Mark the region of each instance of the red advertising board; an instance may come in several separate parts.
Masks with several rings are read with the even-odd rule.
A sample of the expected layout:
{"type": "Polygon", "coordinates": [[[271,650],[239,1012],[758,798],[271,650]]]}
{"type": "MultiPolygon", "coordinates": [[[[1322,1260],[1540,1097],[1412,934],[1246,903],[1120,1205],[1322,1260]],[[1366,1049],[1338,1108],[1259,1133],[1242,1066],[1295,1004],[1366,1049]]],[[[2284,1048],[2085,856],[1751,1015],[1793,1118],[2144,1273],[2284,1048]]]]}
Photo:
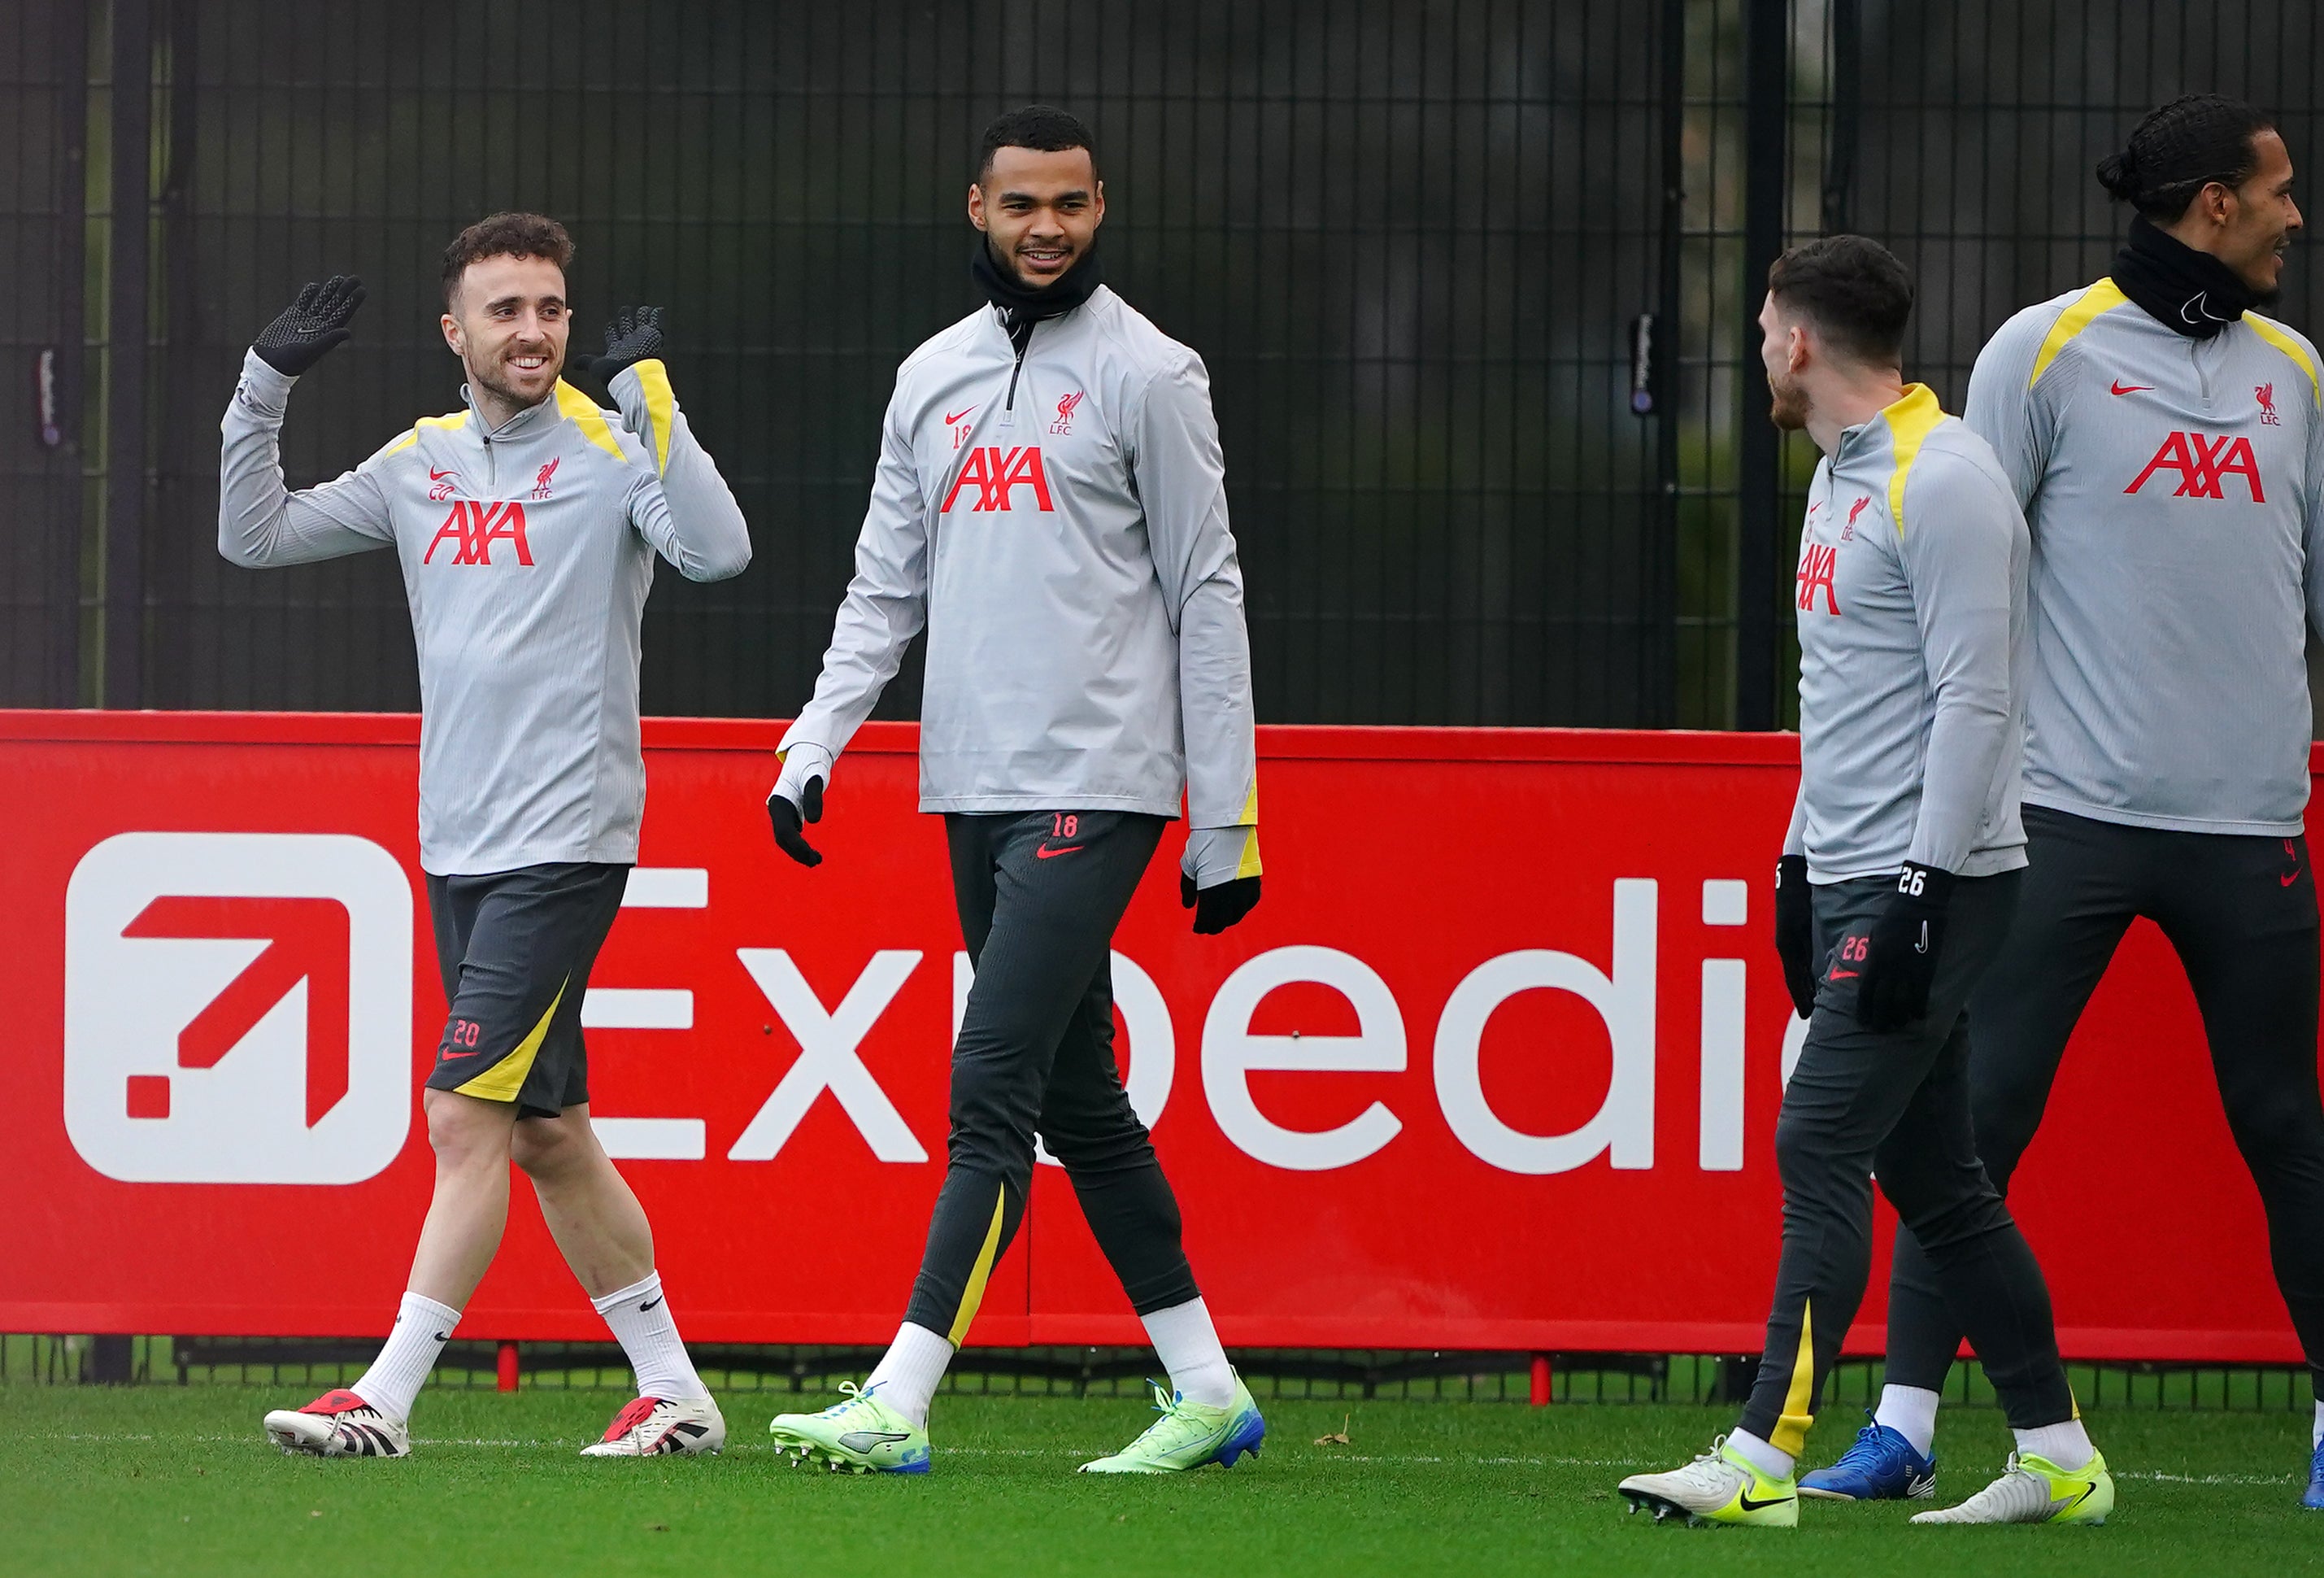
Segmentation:
{"type": "MultiPolygon", "coordinates": [[[[1176,902],[1173,833],[1116,940],[1126,1073],[1184,1204],[1190,1255],[1231,1345],[1711,1352],[1757,1348],[1781,1224],[1771,1142],[1792,1020],[1768,938],[1767,876],[1796,780],[1789,735],[1264,728],[1266,902],[1225,937],[1195,938],[1176,902]]],[[[327,1335],[377,1332],[399,1295],[432,1175],[417,1097],[443,1015],[414,838],[417,721],[409,717],[0,713],[1,905],[7,1209],[0,1213],[0,1329],[327,1335]]],[[[916,815],[912,729],[871,725],[840,765],[812,872],[773,851],[761,811],[779,724],[650,719],[641,863],[586,1000],[594,1114],[653,1218],[659,1265],[697,1341],[883,1342],[904,1306],[943,1165],[948,1045],[966,975],[936,820],[916,815]]],[[[2013,1201],[2050,1274],[2065,1349],[2078,1357],[2291,1361],[2299,1353],[2269,1275],[2262,1213],[2221,1117],[2190,996],[2161,937],[2142,923],[2092,1003],[2013,1201]]],[[[1131,1343],[1140,1335],[1056,1167],[1039,1167],[1024,1232],[991,1281],[973,1343],[1131,1343]]],[[[484,1338],[588,1339],[603,1333],[520,1187],[506,1243],[463,1328],[484,1338]]],[[[1877,1277],[1850,1345],[1877,1351],[1883,1303],[1877,1277]]]]}

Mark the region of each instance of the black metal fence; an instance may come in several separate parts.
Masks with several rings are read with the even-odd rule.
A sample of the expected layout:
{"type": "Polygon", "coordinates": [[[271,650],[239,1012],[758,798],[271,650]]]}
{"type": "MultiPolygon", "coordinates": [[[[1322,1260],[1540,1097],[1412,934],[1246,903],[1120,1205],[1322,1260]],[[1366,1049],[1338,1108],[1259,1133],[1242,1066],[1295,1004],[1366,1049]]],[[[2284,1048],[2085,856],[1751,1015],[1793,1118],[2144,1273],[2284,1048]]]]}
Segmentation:
{"type": "MultiPolygon", "coordinates": [[[[1755,1381],[1759,1355],[1237,1350],[1236,1368],[1261,1399],[1565,1404],[1739,1404],[1755,1381]]],[[[377,1352],[377,1339],[328,1340],[16,1335],[0,1336],[0,1386],[90,1384],[263,1387],[304,1394],[355,1382],[377,1352]]],[[[2068,1365],[2074,1395],[2086,1409],[2170,1409],[2310,1415],[2312,1401],[2304,1365],[2246,1366],[2129,1362],[2068,1365]]],[[[965,1349],[940,1383],[945,1394],[1144,1398],[1156,1361],[1145,1348],[965,1349]]],[[[607,1343],[527,1343],[520,1345],[459,1340],[448,1345],[429,1385],[470,1390],[538,1388],[630,1392],[632,1371],[619,1348],[607,1343]]],[[[824,1397],[870,1370],[881,1350],[825,1346],[691,1344],[688,1355],[720,1397],[750,1392],[824,1397]]],[[[1845,1360],[1828,1378],[1827,1410],[1843,1417],[1877,1399],[1885,1369],[1877,1361],[1845,1360]]],[[[1955,1363],[1942,1389],[1947,1403],[1994,1407],[1997,1398],[1978,1363],[1955,1363]]]]}
{"type": "MultiPolygon", "coordinates": [[[[650,604],[646,699],[655,712],[784,715],[804,699],[847,571],[892,369],[904,352],[974,305],[961,205],[975,130],[997,108],[1038,98],[1069,104],[1093,125],[1109,191],[1104,266],[1126,297],[1210,362],[1249,584],[1261,712],[1269,720],[1766,726],[1787,716],[1789,544],[1811,456],[1766,427],[1750,321],[1766,259],[1789,238],[1845,226],[1886,238],[1923,275],[1914,369],[1957,402],[1977,346],[2011,309],[2096,277],[2120,228],[2089,171],[2146,106],[2195,88],[2245,94],[2277,111],[2297,159],[2318,145],[2317,12],[2293,0],[985,0],[938,7],[701,1],[642,26],[614,0],[431,0],[390,8],[281,0],[20,0],[0,12],[0,347],[18,403],[0,426],[0,704],[374,708],[416,704],[405,605],[387,555],[265,575],[231,568],[212,551],[217,423],[242,346],[303,279],[345,269],[373,285],[356,339],[300,387],[285,442],[295,483],[332,475],[456,393],[457,370],[436,335],[435,257],[454,228],[494,207],[539,207],[571,224],[583,333],[624,298],[669,306],[678,388],[750,513],[759,556],[743,578],[704,588],[665,576],[650,604]]],[[[2311,327],[2315,270],[2295,259],[2282,312],[2311,327]]],[[[908,673],[887,708],[908,715],[918,687],[908,673]]]]}

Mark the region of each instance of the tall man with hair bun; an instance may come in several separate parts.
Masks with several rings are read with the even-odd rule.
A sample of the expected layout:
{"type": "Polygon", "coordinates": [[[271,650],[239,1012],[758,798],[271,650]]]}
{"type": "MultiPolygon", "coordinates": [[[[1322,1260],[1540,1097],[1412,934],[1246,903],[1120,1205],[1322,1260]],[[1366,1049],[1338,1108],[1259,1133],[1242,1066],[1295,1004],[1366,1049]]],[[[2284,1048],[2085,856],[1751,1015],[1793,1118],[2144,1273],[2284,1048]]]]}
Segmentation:
{"type": "Polygon", "coordinates": [[[1903,264],[1875,242],[1843,235],[1794,247],[1772,265],[1760,325],[1776,425],[1807,431],[1824,453],[1811,486],[1798,570],[1802,776],[1795,809],[1778,866],[1775,920],[1788,986],[1810,1031],[1784,1094],[1775,1142],[1784,1193],[1783,1242],[1765,1353],[1738,1427],[1685,1469],[1622,1480],[1632,1509],[1717,1524],[1794,1527],[1800,1512],[1794,1467],[1869,1275],[1873,1180],[1923,1236],[1941,1293],[1983,1357],[2017,1443],[2003,1476],[1958,1507],[1918,1515],[1915,1523],[2102,1523],[2114,1505],[2114,1483],[2080,1420],[2059,1356],[2043,1272],[1975,1155],[1968,1105],[1965,1004],[2001,947],[2027,864],[2020,818],[2027,528],[1989,448],[1899,369],[1914,285],[1903,264]]]}
{"type": "Polygon", "coordinates": [[[1020,1221],[1039,1139],[1069,1176],[1086,1219],[1171,1378],[1152,1427],[1084,1472],[1163,1473],[1256,1453],[1266,1426],[1222,1346],[1183,1248],[1178,1204],[1122,1084],[1114,1057],[1110,940],[1170,820],[1186,807],[1180,894],[1200,935],[1240,921],[1259,900],[1255,738],[1240,568],[1223,494],[1223,466],[1204,365],[1099,281],[1094,241],[1105,204],[1088,129],[1066,112],[1038,106],[1001,115],[986,129],[966,208],[979,235],[973,271],[989,302],[921,346],[899,369],[855,568],[813,698],[784,737],[782,772],[767,803],[778,844],[803,865],[820,863],[803,829],[821,817],[834,765],[925,623],[929,638],[920,729],[921,810],[944,815],[957,908],[974,974],[953,1054],[948,1165],[902,1326],[860,1393],[818,1414],[780,1415],[771,1425],[778,1448],[845,1472],[926,1472],[929,1401],[1020,1221]]]}
{"type": "MultiPolygon", "coordinates": [[[[2035,1131],[2073,1027],[2133,918],[2153,919],[2179,955],[2201,1012],[2226,1116],[2264,1205],[2275,1276],[2316,1381],[2324,1385],[2324,1112],[2318,1080],[2319,914],[2304,828],[2312,715],[2303,654],[2305,625],[2324,616],[2324,451],[2317,352],[2306,337],[2257,311],[2275,296],[2286,246],[2301,226],[2286,144],[2267,117],[2246,104],[2211,95],[2182,97],[2149,114],[2097,173],[2135,213],[2109,276],[2015,314],[1977,360],[1966,420],[1993,448],[2031,524],[2034,651],[2024,815],[2032,864],[2010,942],[1971,1002],[1970,1089],[1979,1156],[2003,1190],[2035,1131]]],[[[1910,1232],[1898,1236],[1892,1272],[1886,1383],[1874,1419],[1841,1461],[1803,1480],[1802,1492],[1865,1500],[1914,1493],[1932,1481],[1938,1398],[1961,1336],[1925,1251],[1910,1232]]],[[[2305,1505],[2324,1510],[2324,1394],[2319,1394],[2305,1505]]]]}
{"type": "Polygon", "coordinates": [[[564,272],[574,248],[562,226],[540,215],[503,212],[463,230],[444,254],[442,335],[466,371],[465,410],[421,420],[342,477],[294,494],[285,489],[277,441],[292,385],[349,335],[364,288],[347,277],[311,285],[257,337],[223,422],[219,548],[230,561],[255,568],[392,549],[407,587],[420,678],[420,843],[448,1014],[424,1097],[436,1185],[395,1324],[380,1356],[355,1384],[264,1417],[266,1435],[284,1451],[329,1457],[406,1455],[410,1407],[498,1247],[507,1218],[511,1162],[527,1173],[559,1250],[632,1362],[638,1392],[585,1456],[716,1453],[726,1427],[681,1342],[656,1269],[648,1219],[592,1130],[580,1014],[590,972],[636,859],[645,788],[640,738],[640,624],[658,553],[695,581],[738,575],[751,558],[745,520],[676,401],[661,360],[659,308],[619,315],[602,356],[571,358],[605,381],[620,409],[609,411],[563,379],[570,326],[564,272]]]}

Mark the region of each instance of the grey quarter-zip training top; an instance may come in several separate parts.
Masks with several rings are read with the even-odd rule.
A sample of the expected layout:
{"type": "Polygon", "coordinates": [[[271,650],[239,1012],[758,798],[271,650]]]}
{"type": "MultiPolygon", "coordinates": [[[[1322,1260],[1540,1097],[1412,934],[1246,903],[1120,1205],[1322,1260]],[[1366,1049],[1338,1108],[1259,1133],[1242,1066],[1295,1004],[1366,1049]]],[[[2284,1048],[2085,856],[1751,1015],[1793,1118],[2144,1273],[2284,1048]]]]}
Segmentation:
{"type": "Polygon", "coordinates": [[[1801,663],[1802,783],[1785,852],[1806,854],[1811,881],[1826,883],[1893,874],[1907,861],[1973,878],[2027,864],[2020,813],[2025,683],[2030,654],[2026,620],[2027,526],[1990,448],[1919,383],[1869,420],[1846,429],[1812,479],[1794,585],[1801,663]]]}
{"type": "Polygon", "coordinates": [[[293,379],[250,354],[222,422],[219,551],[250,568],[297,564],[392,547],[401,561],[417,650],[422,703],[419,819],[422,867],[438,875],[481,874],[552,862],[634,863],[644,801],[639,694],[641,618],[658,551],[690,580],[713,581],[741,573],[752,553],[745,520],[711,458],[695,439],[659,360],[639,362],[611,382],[619,411],[608,411],[567,383],[489,433],[472,408],[420,420],[340,478],[292,494],[284,487],[278,438],[293,379]]]}
{"type": "MultiPolygon", "coordinates": [[[[924,344],[902,363],[884,420],[879,465],[849,586],[814,696],[782,743],[844,751],[924,623],[927,631],[920,752],[920,808],[932,813],[1111,809],[1176,817],[1183,791],[1192,829],[1255,828],[1257,817],[1254,720],[1240,574],[1227,513],[1222,459],[1203,362],[1101,285],[1084,305],[1033,327],[1020,364],[997,309],[983,307],[924,344]]],[[[1259,871],[1255,835],[1231,845],[1243,875],[1259,871]]]]}
{"type": "Polygon", "coordinates": [[[2031,598],[2035,653],[2028,706],[2027,802],[2104,821],[2170,830],[2291,836],[2302,830],[2312,719],[2304,658],[2305,623],[2323,616],[2324,446],[2315,347],[2287,327],[2251,311],[2205,340],[2181,334],[2153,318],[2107,279],[2016,313],[1977,359],[1964,418],[1995,450],[2032,526],[2031,598]]]}

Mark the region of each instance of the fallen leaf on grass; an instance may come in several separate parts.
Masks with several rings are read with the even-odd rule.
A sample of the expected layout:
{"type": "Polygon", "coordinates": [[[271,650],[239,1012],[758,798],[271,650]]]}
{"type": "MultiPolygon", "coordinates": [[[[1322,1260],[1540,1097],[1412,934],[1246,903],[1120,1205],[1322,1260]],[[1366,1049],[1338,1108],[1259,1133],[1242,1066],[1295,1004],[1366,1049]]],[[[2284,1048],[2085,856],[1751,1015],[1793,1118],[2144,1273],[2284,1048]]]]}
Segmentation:
{"type": "Polygon", "coordinates": [[[647,1525],[649,1531],[657,1533],[669,1531],[669,1526],[665,1523],[659,1522],[647,1525]]]}
{"type": "Polygon", "coordinates": [[[1318,1446],[1344,1446],[1353,1444],[1347,1430],[1351,1416],[1343,1414],[1343,1421],[1341,1432],[1324,1435],[1315,1439],[1314,1444],[1318,1446]]]}

